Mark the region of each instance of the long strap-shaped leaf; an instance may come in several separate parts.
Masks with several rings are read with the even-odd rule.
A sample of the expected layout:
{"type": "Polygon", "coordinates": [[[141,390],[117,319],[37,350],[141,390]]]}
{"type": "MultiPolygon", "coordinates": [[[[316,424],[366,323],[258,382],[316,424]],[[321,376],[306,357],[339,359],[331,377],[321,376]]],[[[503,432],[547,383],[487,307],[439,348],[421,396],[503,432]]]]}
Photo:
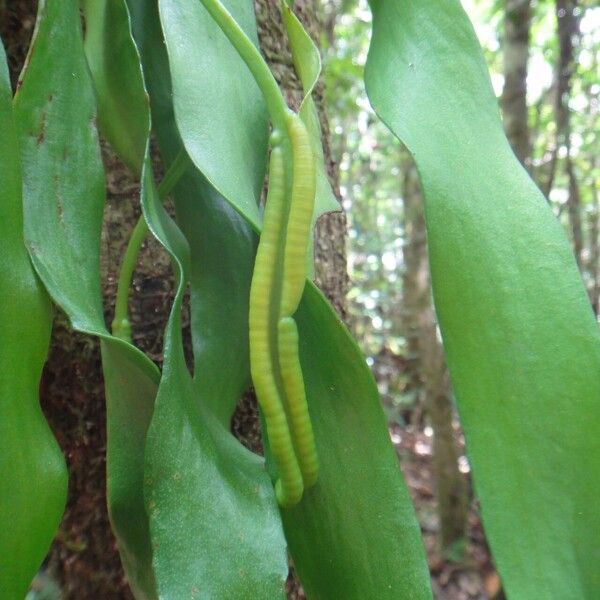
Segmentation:
{"type": "Polygon", "coordinates": [[[49,343],[52,319],[51,304],[31,265],[23,240],[22,187],[19,148],[13,120],[11,91],[4,49],[0,43],[0,205],[3,214],[0,220],[0,238],[3,242],[0,257],[0,299],[3,308],[0,317],[0,595],[7,600],[21,600],[47,552],[59,524],[66,500],[67,474],[63,456],[49,429],[39,406],[38,386],[49,343]]]}
{"type": "MultiPolygon", "coordinates": [[[[191,319],[194,354],[194,384],[199,394],[223,423],[228,424],[240,396],[251,380],[248,359],[248,299],[257,239],[245,221],[198,170],[189,170],[174,191],[179,226],[187,237],[191,252],[190,294],[192,307],[191,319]]],[[[147,84],[150,92],[154,126],[162,154],[168,163],[175,159],[182,144],[175,122],[169,64],[158,19],[158,1],[127,0],[132,16],[132,24],[143,61],[147,84]]],[[[228,83],[239,81],[239,70],[232,71],[228,56],[217,53],[227,67],[222,70],[231,75],[223,80],[228,83]]],[[[249,103],[255,102],[255,92],[251,86],[241,86],[242,93],[249,103]]],[[[264,166],[252,177],[252,186],[260,189],[264,175],[264,166]]],[[[253,120],[260,119],[266,132],[266,111],[261,107],[253,120]]],[[[257,153],[266,155],[266,135],[257,146],[257,153]]],[[[233,97],[223,93],[222,100],[233,97]]]]}
{"type": "Polygon", "coordinates": [[[409,148],[417,163],[424,188],[433,288],[448,361],[467,438],[467,445],[486,533],[510,599],[552,598],[579,600],[600,598],[600,512],[596,506],[600,481],[600,335],[565,237],[542,196],[516,160],[504,136],[484,59],[471,25],[458,0],[397,1],[370,0],[373,13],[373,37],[366,70],[367,89],[375,111],[409,148]]]}
{"type": "Polygon", "coordinates": [[[154,564],[160,597],[174,600],[184,597],[242,598],[249,597],[267,600],[282,597],[286,566],[283,535],[276,517],[276,506],[264,471],[262,459],[241,446],[198,398],[185,362],[181,330],[181,305],[189,271],[190,252],[186,239],[162,206],[154,187],[150,159],[146,158],[142,181],[142,200],[145,217],[153,233],[172,256],[178,282],[177,292],[165,334],[163,374],[149,431],[146,452],[146,494],[154,551],[154,564]]]}
{"type": "MultiPolygon", "coordinates": [[[[392,449],[373,380],[356,346],[323,297],[309,283],[298,314],[301,343],[301,358],[321,466],[318,484],[307,492],[299,506],[282,512],[286,534],[296,567],[309,597],[316,598],[430,598],[428,571],[422,549],[417,522],[392,449]]],[[[243,203],[253,201],[241,186],[237,187],[233,176],[250,160],[260,167],[252,176],[252,181],[263,182],[264,162],[242,153],[236,145],[239,136],[250,136],[253,155],[266,156],[266,140],[261,133],[255,136],[252,130],[257,119],[264,118],[264,107],[258,106],[252,118],[237,110],[240,94],[257,94],[252,81],[241,87],[244,65],[240,59],[223,50],[216,51],[211,46],[218,33],[198,0],[177,2],[161,1],[161,15],[171,59],[176,111],[180,133],[188,148],[202,149],[193,159],[222,192],[232,191],[227,200],[255,227],[259,226],[254,208],[246,209],[243,203]],[[203,163],[202,153],[210,153],[212,146],[201,141],[218,137],[220,151],[233,162],[203,163]],[[186,98],[195,97],[192,120],[176,107],[180,96],[187,107],[186,98]],[[221,91],[217,105],[201,93],[216,87],[221,91]],[[212,56],[210,61],[183,60],[187,56],[212,56]],[[223,123],[236,134],[223,137],[223,123]],[[195,35],[197,28],[211,31],[211,35],[195,35]],[[206,136],[207,126],[213,134],[206,136]]],[[[145,9],[138,18],[144,24],[137,41],[141,48],[151,93],[156,102],[155,115],[157,129],[161,129],[161,117],[169,113],[169,94],[165,87],[164,65],[160,40],[149,38],[151,10],[145,9]]],[[[253,3],[244,0],[225,2],[232,15],[247,15],[253,3]]]]}
{"type": "Polygon", "coordinates": [[[123,162],[139,176],[141,172],[149,125],[149,114],[148,99],[143,84],[139,56],[132,40],[129,24],[129,15],[125,0],[81,0],[86,25],[85,30],[85,52],[92,76],[96,93],[99,127],[102,132],[123,162]]]}
{"type": "MultiPolygon", "coordinates": [[[[267,116],[260,92],[248,70],[244,66],[236,52],[199,0],[180,2],[169,1],[159,2],[167,47],[179,58],[169,62],[173,77],[173,105],[181,130],[194,129],[193,139],[183,138],[188,154],[214,187],[226,197],[234,199],[235,208],[247,215],[256,228],[260,228],[259,203],[263,180],[257,176],[266,169],[267,116]],[[192,85],[182,87],[186,72],[190,68],[198,72],[213,72],[217,78],[209,88],[201,89],[192,85]],[[228,72],[236,72],[234,80],[217,71],[217,64],[228,67],[228,72]],[[238,118],[246,122],[246,128],[237,127],[238,118]],[[221,176],[226,171],[227,177],[221,176]]],[[[257,38],[252,3],[231,0],[227,6],[253,41],[257,44],[257,38]]]]}

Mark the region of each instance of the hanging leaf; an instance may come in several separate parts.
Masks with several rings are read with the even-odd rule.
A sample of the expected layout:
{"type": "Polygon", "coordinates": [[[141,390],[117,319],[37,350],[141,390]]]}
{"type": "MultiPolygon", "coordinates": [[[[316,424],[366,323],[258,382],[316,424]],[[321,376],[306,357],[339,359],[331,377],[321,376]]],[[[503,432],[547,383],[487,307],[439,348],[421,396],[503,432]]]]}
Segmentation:
{"type": "MultiPolygon", "coordinates": [[[[251,276],[256,246],[256,237],[246,222],[197,170],[191,168],[181,179],[173,194],[180,227],[188,240],[191,253],[190,285],[192,338],[194,350],[194,384],[199,394],[223,423],[228,423],[242,392],[247,388],[250,378],[248,359],[248,302],[251,276]]],[[[137,44],[142,54],[147,83],[150,93],[155,130],[162,154],[167,164],[174,160],[182,145],[174,119],[168,62],[157,12],[157,2],[143,2],[139,0],[128,0],[137,44]]]]}
{"type": "MultiPolygon", "coordinates": [[[[173,85],[173,103],[178,126],[190,157],[215,188],[229,200],[259,230],[261,219],[258,208],[266,164],[268,131],[267,116],[260,91],[242,60],[199,0],[161,0],[159,4],[162,25],[169,54],[173,85]],[[240,120],[247,124],[242,129],[238,125],[240,120]]],[[[245,0],[228,0],[227,7],[253,42],[258,44],[252,3],[245,0]]]]}
{"type": "Polygon", "coordinates": [[[319,478],[315,487],[305,491],[302,502],[294,508],[282,510],[285,532],[296,569],[309,598],[384,599],[413,598],[420,599],[431,598],[429,574],[411,501],[400,471],[381,408],[376,385],[356,344],[324,297],[313,284],[308,283],[297,316],[300,335],[300,356],[320,464],[319,478]]]}
{"type": "Polygon", "coordinates": [[[99,127],[102,133],[108,140],[121,160],[139,176],[142,164],[149,126],[149,117],[148,100],[141,76],[139,56],[135,45],[132,41],[129,25],[129,15],[125,0],[81,0],[86,25],[85,32],[85,52],[92,76],[96,95],[99,127]]]}
{"type": "Polygon", "coordinates": [[[99,250],[104,198],[104,181],[96,131],[95,99],[83,52],[78,10],[74,3],[42,0],[38,7],[38,20],[30,54],[15,99],[15,114],[23,158],[25,238],[34,265],[52,297],[66,312],[75,328],[94,334],[106,334],[101,296],[99,270],[99,250]]]}
{"type": "Polygon", "coordinates": [[[23,238],[22,187],[19,148],[12,115],[12,97],[4,47],[0,44],[0,166],[0,204],[2,211],[0,222],[0,236],[3,244],[0,260],[0,298],[3,308],[0,318],[0,531],[0,589],[7,600],[23,598],[32,579],[42,563],[58,527],[65,506],[67,487],[67,472],[62,454],[44,418],[39,403],[38,391],[41,374],[48,350],[52,320],[52,308],[48,297],[36,276],[26,251],[23,238]]]}
{"type": "Polygon", "coordinates": [[[543,197],[516,160],[503,133],[485,61],[471,25],[458,0],[435,0],[424,2],[370,0],[373,13],[373,37],[366,70],[367,89],[375,111],[408,148],[416,160],[425,193],[429,250],[434,294],[448,362],[457,398],[485,530],[509,598],[591,599],[600,597],[597,491],[600,486],[600,334],[565,236],[543,197]]]}
{"type": "Polygon", "coordinates": [[[190,250],[186,239],[165,211],[155,190],[150,161],[147,156],[142,182],[142,200],[145,217],[153,233],[171,255],[176,270],[177,292],[165,334],[163,373],[146,444],[146,496],[154,549],[154,567],[161,598],[203,597],[243,598],[251,591],[252,597],[259,599],[284,598],[283,588],[287,571],[286,556],[281,551],[285,544],[277,516],[276,505],[262,459],[241,446],[197,397],[185,361],[181,331],[181,305],[189,271],[190,250]]]}
{"type": "Polygon", "coordinates": [[[111,526],[116,538],[123,565],[130,586],[137,600],[151,600],[157,598],[155,579],[152,567],[152,549],[147,515],[144,506],[143,483],[145,447],[147,430],[152,417],[154,401],[157,393],[159,376],[155,365],[131,345],[112,337],[101,339],[102,365],[107,405],[107,499],[111,526]]]}
{"type": "MultiPolygon", "coordinates": [[[[281,2],[282,18],[285,25],[296,72],[302,83],[304,95],[299,111],[300,116],[308,130],[315,159],[316,167],[316,184],[315,207],[313,211],[311,227],[312,232],[319,217],[326,212],[339,211],[340,205],[331,188],[326,169],[322,143],[322,135],[318,112],[312,94],[321,73],[321,60],[319,51],[299,20],[287,3],[281,2]]],[[[311,234],[307,257],[307,276],[312,279],[314,275],[314,236],[311,234]]]]}

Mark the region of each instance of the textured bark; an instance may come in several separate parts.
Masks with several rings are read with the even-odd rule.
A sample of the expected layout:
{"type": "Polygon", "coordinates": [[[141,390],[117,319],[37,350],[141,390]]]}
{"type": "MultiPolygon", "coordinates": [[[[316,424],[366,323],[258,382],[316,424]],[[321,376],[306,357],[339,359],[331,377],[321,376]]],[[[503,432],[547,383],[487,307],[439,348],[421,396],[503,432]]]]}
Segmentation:
{"type": "Polygon", "coordinates": [[[403,254],[404,270],[402,276],[403,304],[402,311],[402,321],[403,331],[406,342],[406,359],[407,369],[410,380],[410,389],[417,391],[422,390],[423,386],[421,367],[421,329],[423,324],[421,318],[424,309],[430,305],[430,296],[431,292],[429,280],[427,244],[425,222],[419,194],[419,184],[415,177],[413,164],[405,157],[403,165],[404,176],[403,180],[404,238],[403,254]]]}
{"type": "Polygon", "coordinates": [[[529,55],[529,45],[531,14],[530,0],[506,0],[504,23],[503,45],[504,75],[505,80],[501,100],[506,134],[517,157],[527,168],[530,164],[531,149],[528,122],[527,91],[527,66],[529,55]]]}
{"type": "MultiPolygon", "coordinates": [[[[122,570],[114,539],[110,530],[106,508],[105,453],[106,449],[105,406],[99,347],[96,340],[71,331],[64,317],[60,314],[55,323],[49,359],[43,377],[41,392],[44,410],[66,456],[70,474],[68,506],[58,535],[49,555],[49,565],[63,587],[63,600],[128,600],[132,598],[122,570]]],[[[131,314],[135,343],[158,363],[161,359],[162,335],[173,292],[169,259],[157,243],[149,239],[145,245],[134,278],[131,314]]],[[[127,170],[105,146],[103,152],[107,175],[108,194],[102,243],[102,265],[107,323],[111,322],[117,273],[130,232],[139,215],[138,185],[127,170]]],[[[345,257],[345,217],[340,213],[323,217],[318,223],[315,246],[317,282],[343,315],[347,279],[345,257]]],[[[300,87],[294,74],[277,2],[261,0],[255,3],[263,52],[294,107],[301,99],[300,87]]],[[[22,66],[35,22],[36,0],[0,0],[0,30],[8,55],[13,85],[22,66]]],[[[260,434],[254,397],[249,393],[241,403],[232,426],[235,433],[250,447],[260,448],[260,434]]],[[[314,39],[318,41],[320,25],[317,0],[297,2],[297,10],[314,39]]],[[[315,93],[323,129],[329,176],[337,191],[337,169],[331,160],[328,141],[329,132],[323,108],[323,87],[319,85],[315,93]]],[[[290,578],[290,597],[302,597],[297,583],[290,578]]]]}
{"type": "Polygon", "coordinates": [[[598,195],[598,189],[600,181],[594,181],[592,185],[593,201],[593,209],[589,214],[589,221],[588,221],[590,241],[589,242],[589,258],[587,267],[591,276],[591,280],[589,288],[589,295],[592,306],[596,315],[600,315],[600,233],[599,229],[600,219],[600,199],[598,195]]]}
{"type": "Polygon", "coordinates": [[[467,490],[466,483],[458,468],[458,448],[454,437],[453,412],[449,379],[442,346],[438,337],[437,322],[432,301],[422,197],[415,166],[408,158],[403,164],[404,178],[403,186],[405,233],[403,286],[404,300],[403,320],[410,362],[409,367],[413,389],[420,390],[424,407],[433,430],[433,465],[440,522],[440,545],[443,552],[450,550],[453,544],[464,538],[467,514],[467,490]]]}
{"type": "Polygon", "coordinates": [[[572,234],[572,245],[577,264],[580,270],[583,268],[583,233],[581,217],[581,201],[579,187],[574,169],[573,162],[570,156],[567,156],[567,163],[566,167],[569,184],[568,187],[569,196],[568,194],[567,206],[569,222],[572,234]]]}
{"type": "Polygon", "coordinates": [[[571,93],[571,82],[576,69],[575,54],[575,42],[579,35],[579,27],[578,4],[577,0],[556,0],[556,14],[559,43],[559,57],[556,76],[557,86],[556,106],[555,110],[556,118],[557,146],[553,154],[553,162],[550,180],[552,183],[556,168],[558,149],[562,144],[566,147],[565,168],[568,179],[568,188],[567,209],[571,234],[573,250],[579,269],[583,268],[583,235],[581,219],[581,202],[578,182],[576,177],[571,149],[571,134],[569,100],[571,93]]]}
{"type": "MultiPolygon", "coordinates": [[[[571,79],[576,67],[574,56],[574,40],[579,36],[579,27],[578,4],[577,0],[556,0],[555,9],[559,43],[559,53],[556,67],[554,84],[555,92],[554,108],[555,118],[555,141],[550,160],[547,168],[548,172],[543,188],[543,193],[548,197],[553,188],[558,164],[558,154],[561,146],[566,146],[570,150],[569,108],[568,104],[570,96],[571,79]]],[[[568,152],[567,161],[570,161],[570,152],[568,152]]]]}

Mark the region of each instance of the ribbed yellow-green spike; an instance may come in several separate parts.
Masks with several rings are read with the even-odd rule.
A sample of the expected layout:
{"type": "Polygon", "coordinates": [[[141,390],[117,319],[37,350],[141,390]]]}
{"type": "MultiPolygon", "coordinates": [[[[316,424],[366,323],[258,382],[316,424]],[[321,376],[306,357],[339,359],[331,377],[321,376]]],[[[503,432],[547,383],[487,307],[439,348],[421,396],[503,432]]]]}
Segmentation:
{"type": "Polygon", "coordinates": [[[258,400],[264,413],[271,450],[278,467],[280,477],[276,485],[276,494],[278,502],[282,505],[292,505],[299,501],[303,492],[303,480],[292,441],[287,419],[276,381],[273,362],[277,351],[272,347],[270,327],[271,300],[273,293],[280,237],[282,233],[285,193],[285,180],[282,149],[276,146],[271,153],[269,177],[269,186],[262,233],[258,247],[250,293],[249,332],[251,372],[258,400]]]}
{"type": "Polygon", "coordinates": [[[296,324],[293,318],[285,317],[278,322],[278,345],[280,370],[286,398],[291,432],[304,482],[306,488],[310,487],[315,484],[318,474],[318,460],[313,431],[307,404],[303,378],[299,357],[299,338],[296,324]]]}
{"type": "Polygon", "coordinates": [[[299,305],[305,285],[307,252],[309,246],[310,228],[314,207],[316,188],[315,163],[308,132],[302,120],[295,113],[289,113],[287,120],[288,133],[292,146],[292,180],[291,199],[285,241],[283,272],[283,284],[281,302],[281,317],[292,316],[299,305]]]}

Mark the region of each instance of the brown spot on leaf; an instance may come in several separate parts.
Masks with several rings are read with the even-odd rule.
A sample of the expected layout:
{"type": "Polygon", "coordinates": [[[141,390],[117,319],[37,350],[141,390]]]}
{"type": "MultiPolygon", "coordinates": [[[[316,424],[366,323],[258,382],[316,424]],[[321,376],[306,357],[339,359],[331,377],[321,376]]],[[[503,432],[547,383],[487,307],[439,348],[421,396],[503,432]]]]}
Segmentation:
{"type": "Polygon", "coordinates": [[[39,132],[37,136],[37,142],[38,146],[44,142],[45,138],[45,133],[47,117],[47,112],[45,108],[42,112],[39,129],[39,132]]]}

